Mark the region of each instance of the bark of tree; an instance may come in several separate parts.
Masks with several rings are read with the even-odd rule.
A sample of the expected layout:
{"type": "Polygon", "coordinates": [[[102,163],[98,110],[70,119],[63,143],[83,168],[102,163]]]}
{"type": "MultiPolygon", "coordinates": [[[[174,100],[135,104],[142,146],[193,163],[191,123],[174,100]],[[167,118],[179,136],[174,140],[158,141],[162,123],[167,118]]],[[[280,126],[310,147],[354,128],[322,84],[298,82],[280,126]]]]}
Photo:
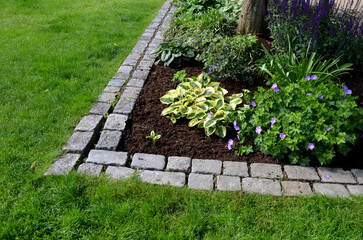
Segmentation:
{"type": "Polygon", "coordinates": [[[243,34],[241,35],[248,34],[262,34],[266,32],[267,25],[265,24],[263,9],[268,7],[267,6],[267,1],[269,0],[244,0],[242,9],[237,29],[237,32],[243,34]]]}

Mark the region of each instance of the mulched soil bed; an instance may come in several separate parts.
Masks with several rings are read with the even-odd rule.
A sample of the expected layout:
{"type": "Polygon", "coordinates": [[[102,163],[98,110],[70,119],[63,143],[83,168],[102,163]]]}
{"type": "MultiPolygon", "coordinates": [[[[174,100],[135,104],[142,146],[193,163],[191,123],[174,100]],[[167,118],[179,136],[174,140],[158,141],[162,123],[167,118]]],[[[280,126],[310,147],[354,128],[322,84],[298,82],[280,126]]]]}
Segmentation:
{"type": "MultiPolygon", "coordinates": [[[[188,120],[180,119],[174,125],[170,120],[160,114],[166,106],[159,101],[160,97],[164,95],[167,91],[176,88],[179,82],[171,82],[172,77],[177,71],[184,70],[188,73],[188,77],[197,76],[203,71],[203,65],[198,62],[192,62],[188,66],[181,68],[173,68],[160,65],[154,66],[143,88],[134,108],[133,113],[128,121],[124,136],[119,150],[126,151],[131,154],[140,153],[160,154],[166,156],[183,156],[202,159],[218,159],[224,161],[242,161],[250,163],[278,163],[284,165],[290,162],[286,159],[276,159],[269,155],[265,155],[260,152],[255,152],[247,156],[236,156],[233,152],[227,149],[227,142],[229,138],[235,138],[235,136],[228,136],[223,139],[216,136],[207,137],[202,129],[188,127],[188,120]],[[154,145],[150,139],[144,138],[152,131],[162,136],[154,145]]],[[[335,167],[341,167],[345,169],[358,168],[363,170],[363,140],[361,139],[347,156],[336,156],[334,163],[328,166],[335,167]]],[[[354,72],[352,77],[345,77],[343,80],[355,96],[359,96],[358,103],[360,107],[363,107],[363,83],[362,72],[354,72]]],[[[220,86],[228,90],[229,94],[241,92],[244,89],[248,89],[252,92],[256,91],[258,86],[264,86],[262,79],[257,79],[252,86],[244,85],[240,82],[228,81],[222,78],[220,86]]],[[[319,162],[313,161],[312,166],[319,166],[319,162]]]]}

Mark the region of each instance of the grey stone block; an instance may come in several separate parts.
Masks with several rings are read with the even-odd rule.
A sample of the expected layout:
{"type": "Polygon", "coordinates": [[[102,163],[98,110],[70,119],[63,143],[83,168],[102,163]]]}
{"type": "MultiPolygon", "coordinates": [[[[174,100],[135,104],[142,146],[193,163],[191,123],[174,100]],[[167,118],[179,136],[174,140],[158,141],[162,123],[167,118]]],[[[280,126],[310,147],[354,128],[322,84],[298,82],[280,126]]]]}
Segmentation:
{"type": "Polygon", "coordinates": [[[285,196],[305,195],[309,195],[308,196],[312,195],[311,187],[310,187],[309,183],[305,182],[289,181],[282,181],[282,187],[285,196]]]}
{"type": "Polygon", "coordinates": [[[139,95],[141,91],[141,88],[131,87],[126,87],[124,91],[121,96],[121,98],[137,98],[139,95]]]}
{"type": "Polygon", "coordinates": [[[359,184],[363,184],[363,170],[361,169],[352,169],[351,171],[356,178],[359,184]]]}
{"type": "Polygon", "coordinates": [[[237,176],[244,177],[249,177],[248,171],[248,167],[246,162],[238,162],[227,161],[223,162],[223,175],[237,176]]]}
{"type": "Polygon", "coordinates": [[[149,74],[149,71],[147,70],[140,69],[138,68],[133,74],[133,78],[137,79],[146,80],[149,74]]]}
{"type": "Polygon", "coordinates": [[[178,172],[182,172],[187,173],[190,171],[191,163],[191,158],[186,157],[182,157],[172,156],[173,157],[168,157],[168,163],[166,169],[169,171],[178,172]]]}
{"type": "Polygon", "coordinates": [[[44,174],[44,176],[53,175],[57,175],[68,174],[71,170],[75,168],[75,167],[79,162],[81,158],[81,155],[79,154],[66,154],[62,156],[58,159],[59,160],[54,161],[44,174]]]}
{"type": "Polygon", "coordinates": [[[128,82],[127,87],[133,87],[142,88],[145,82],[145,80],[137,79],[132,79],[128,82]]]}
{"type": "Polygon", "coordinates": [[[136,53],[140,54],[144,52],[147,46],[149,41],[140,38],[140,39],[136,45],[134,47],[132,51],[132,53],[136,53]]]}
{"type": "Polygon", "coordinates": [[[216,175],[221,174],[222,168],[222,161],[218,160],[200,159],[193,159],[192,162],[192,171],[193,173],[212,174],[216,175]]]}
{"type": "Polygon", "coordinates": [[[117,72],[122,73],[127,76],[129,76],[133,69],[133,68],[134,67],[130,66],[121,65],[117,72]]]}
{"type": "Polygon", "coordinates": [[[250,165],[251,169],[251,176],[254,177],[273,178],[282,178],[283,176],[282,170],[280,165],[276,164],[255,163],[253,163],[250,165]]]}
{"type": "Polygon", "coordinates": [[[111,103],[109,104],[113,103],[113,102],[116,98],[117,94],[115,93],[104,92],[100,94],[98,100],[100,102],[111,103]]]}
{"type": "Polygon", "coordinates": [[[347,187],[349,191],[352,195],[363,195],[363,186],[361,185],[347,185],[347,187]]]}
{"type": "Polygon", "coordinates": [[[103,92],[111,93],[115,93],[116,94],[120,92],[121,88],[120,86],[106,86],[103,92]]]}
{"type": "Polygon", "coordinates": [[[242,181],[242,189],[248,193],[269,194],[277,196],[281,196],[282,195],[281,191],[281,187],[279,181],[275,180],[266,179],[250,178],[243,178],[242,181]]]}
{"type": "Polygon", "coordinates": [[[155,39],[165,40],[164,39],[164,37],[162,33],[160,32],[162,31],[158,31],[156,35],[155,34],[155,39]]]}
{"type": "Polygon", "coordinates": [[[126,126],[126,121],[128,120],[128,116],[127,115],[117,114],[110,114],[107,119],[104,128],[106,130],[113,130],[124,131],[126,126]]]}
{"type": "Polygon", "coordinates": [[[117,148],[120,142],[122,136],[122,132],[120,131],[115,131],[103,130],[101,134],[100,138],[96,146],[96,149],[101,149],[105,150],[116,151],[117,148]]]}
{"type": "Polygon", "coordinates": [[[219,175],[218,177],[217,175],[217,183],[216,185],[218,190],[227,191],[241,191],[241,181],[240,177],[232,176],[219,175]]]}
{"type": "Polygon", "coordinates": [[[108,166],[105,173],[108,176],[113,179],[125,179],[129,178],[133,175],[135,170],[130,168],[124,167],[122,167],[108,166]]]}
{"type": "Polygon", "coordinates": [[[103,119],[103,115],[88,115],[84,116],[75,129],[75,131],[98,131],[102,123],[103,119]]]}
{"type": "Polygon", "coordinates": [[[194,173],[190,173],[192,174],[189,174],[188,183],[188,187],[191,189],[210,190],[213,190],[214,186],[214,184],[213,175],[207,175],[194,173]]]}
{"type": "Polygon", "coordinates": [[[177,187],[183,187],[186,183],[186,177],[185,173],[177,172],[169,172],[153,171],[143,170],[142,172],[141,170],[139,176],[141,180],[149,183],[163,185],[169,185],[177,187]]]}
{"type": "Polygon", "coordinates": [[[127,162],[128,157],[128,153],[126,152],[119,152],[103,150],[98,150],[92,149],[94,150],[91,150],[86,161],[86,163],[91,163],[107,165],[120,166],[125,166],[127,162]]]}
{"type": "Polygon", "coordinates": [[[356,183],[356,182],[351,172],[349,171],[345,171],[341,168],[335,168],[319,167],[318,170],[319,176],[320,174],[321,180],[322,182],[337,183],[343,183],[347,184],[348,183],[356,183]]]}
{"type": "Polygon", "coordinates": [[[123,63],[124,66],[136,66],[136,65],[139,60],[140,56],[141,55],[136,53],[132,53],[128,55],[128,56],[123,63]]]}
{"type": "Polygon", "coordinates": [[[98,176],[101,174],[103,167],[104,166],[100,165],[89,163],[82,163],[78,168],[77,172],[83,174],[89,175],[98,176]]]}
{"type": "Polygon", "coordinates": [[[337,184],[328,184],[318,183],[314,183],[313,186],[314,189],[317,194],[322,195],[326,195],[332,197],[338,197],[347,198],[351,199],[351,198],[347,190],[344,186],[345,185],[337,184]]]}
{"type": "Polygon", "coordinates": [[[124,84],[125,84],[125,80],[117,79],[111,79],[108,84],[108,87],[114,87],[119,89],[119,91],[124,84]]]}
{"type": "Polygon", "coordinates": [[[139,153],[135,153],[132,159],[131,167],[135,169],[157,170],[163,170],[165,167],[165,156],[161,155],[147,154],[139,153]]]}
{"type": "Polygon", "coordinates": [[[313,167],[308,167],[296,166],[286,165],[284,168],[284,170],[288,178],[288,179],[295,180],[300,180],[315,181],[319,181],[320,179],[316,171],[313,167]]]}
{"type": "Polygon", "coordinates": [[[76,153],[86,154],[91,148],[94,143],[95,139],[95,132],[74,132],[72,136],[69,139],[66,144],[62,149],[64,151],[76,153]]]}
{"type": "Polygon", "coordinates": [[[159,23],[151,23],[148,27],[148,28],[153,29],[157,29],[159,25],[159,23]]]}
{"type": "Polygon", "coordinates": [[[144,32],[142,36],[141,35],[140,39],[148,41],[150,41],[153,35],[153,33],[149,32],[144,32]]]}
{"type": "Polygon", "coordinates": [[[107,113],[109,113],[111,109],[111,105],[110,103],[96,102],[92,107],[90,111],[90,114],[98,114],[103,116],[104,115],[107,113]]]}
{"type": "Polygon", "coordinates": [[[113,112],[116,113],[128,115],[132,115],[131,114],[136,102],[136,99],[134,98],[125,98],[121,97],[121,98],[116,105],[113,112]]]}

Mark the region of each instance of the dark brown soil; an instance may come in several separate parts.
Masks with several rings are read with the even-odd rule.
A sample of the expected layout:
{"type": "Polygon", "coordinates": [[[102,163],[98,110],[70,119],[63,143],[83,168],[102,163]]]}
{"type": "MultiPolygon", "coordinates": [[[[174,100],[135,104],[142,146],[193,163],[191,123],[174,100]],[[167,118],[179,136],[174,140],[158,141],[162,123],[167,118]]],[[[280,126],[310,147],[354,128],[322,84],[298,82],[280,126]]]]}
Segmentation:
{"type": "MultiPolygon", "coordinates": [[[[212,159],[218,159],[224,161],[244,161],[250,163],[279,163],[283,165],[290,163],[285,159],[276,160],[271,156],[258,152],[242,157],[234,155],[233,151],[227,150],[227,142],[229,138],[235,138],[235,136],[228,136],[223,139],[216,136],[207,137],[202,129],[196,128],[189,128],[185,119],[179,119],[174,125],[169,119],[161,116],[161,112],[167,106],[162,104],[159,99],[168,91],[177,87],[178,82],[171,82],[172,77],[177,71],[186,70],[188,76],[197,76],[203,71],[203,67],[201,63],[193,62],[186,67],[177,69],[158,65],[153,68],[146,82],[136,103],[133,113],[128,122],[127,127],[122,141],[120,150],[129,152],[131,154],[139,152],[143,153],[158,154],[169,156],[185,156],[193,158],[212,159]],[[162,136],[154,145],[151,140],[145,138],[152,131],[162,136]]],[[[329,166],[336,167],[341,167],[345,169],[356,168],[363,169],[363,140],[361,139],[348,156],[337,156],[334,163],[329,166]]],[[[344,81],[358,98],[359,107],[363,107],[363,81],[361,73],[355,72],[352,79],[345,77],[344,81]]],[[[248,89],[252,92],[256,91],[258,86],[264,86],[262,79],[257,79],[253,86],[244,85],[238,82],[221,79],[221,86],[229,91],[229,94],[239,92],[243,89],[248,89]]],[[[312,162],[312,166],[319,166],[318,162],[312,162]]]]}

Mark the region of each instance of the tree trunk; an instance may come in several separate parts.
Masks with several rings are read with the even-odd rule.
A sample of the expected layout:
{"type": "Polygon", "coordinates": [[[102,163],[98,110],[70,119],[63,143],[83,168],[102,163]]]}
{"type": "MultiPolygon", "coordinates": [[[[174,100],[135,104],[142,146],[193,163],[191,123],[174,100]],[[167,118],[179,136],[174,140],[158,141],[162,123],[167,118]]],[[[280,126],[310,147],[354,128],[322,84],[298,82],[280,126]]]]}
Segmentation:
{"type": "Polygon", "coordinates": [[[266,32],[266,28],[267,26],[264,19],[264,11],[267,7],[267,0],[244,0],[242,10],[238,24],[237,31],[236,29],[237,32],[243,34],[241,35],[248,34],[262,34],[266,32]]]}

